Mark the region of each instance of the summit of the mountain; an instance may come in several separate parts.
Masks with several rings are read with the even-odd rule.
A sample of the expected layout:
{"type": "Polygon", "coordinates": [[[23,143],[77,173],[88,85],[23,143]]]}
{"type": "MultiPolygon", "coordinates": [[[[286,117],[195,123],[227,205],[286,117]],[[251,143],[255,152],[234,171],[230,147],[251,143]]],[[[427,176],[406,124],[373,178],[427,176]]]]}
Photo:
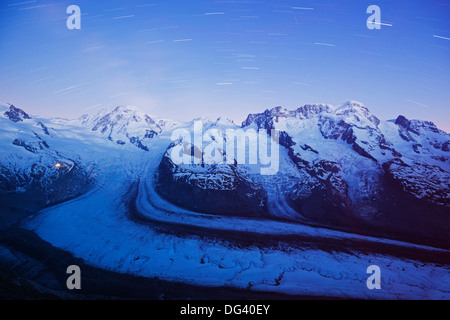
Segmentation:
{"type": "Polygon", "coordinates": [[[136,107],[130,106],[119,106],[112,109],[103,109],[95,114],[87,114],[82,116],[79,120],[80,125],[86,127],[90,130],[98,133],[104,136],[109,140],[121,145],[130,143],[143,150],[148,152],[148,140],[152,139],[156,136],[162,133],[164,128],[168,125],[168,122],[163,120],[156,120],[136,107]]]}
{"type": "Polygon", "coordinates": [[[380,124],[380,120],[370,112],[370,110],[363,104],[359,102],[355,101],[348,101],[339,107],[335,111],[335,115],[340,118],[357,125],[364,125],[372,127],[374,126],[376,127],[380,124]]]}
{"type": "Polygon", "coordinates": [[[22,122],[22,121],[31,119],[31,117],[25,112],[21,109],[16,107],[13,105],[9,105],[9,109],[2,114],[10,120],[17,123],[18,122],[22,122]]]}
{"type": "Polygon", "coordinates": [[[256,125],[260,129],[273,129],[277,126],[273,124],[275,123],[282,122],[288,120],[304,120],[311,119],[321,114],[326,114],[332,112],[332,108],[330,105],[320,104],[312,104],[308,105],[305,105],[295,110],[289,110],[280,106],[271,109],[267,109],[265,112],[257,114],[250,114],[247,118],[242,124],[243,128],[252,125],[256,125]]]}

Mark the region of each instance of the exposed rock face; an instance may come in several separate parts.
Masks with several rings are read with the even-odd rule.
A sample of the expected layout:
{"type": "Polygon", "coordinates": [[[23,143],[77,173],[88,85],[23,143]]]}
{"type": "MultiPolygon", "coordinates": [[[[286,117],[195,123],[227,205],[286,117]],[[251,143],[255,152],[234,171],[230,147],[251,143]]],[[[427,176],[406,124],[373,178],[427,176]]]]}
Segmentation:
{"type": "MultiPolygon", "coordinates": [[[[251,180],[251,179],[241,167],[234,164],[194,165],[177,165],[170,159],[170,153],[172,149],[176,144],[172,144],[168,149],[159,166],[157,176],[157,191],[164,197],[178,206],[198,212],[219,215],[250,217],[259,217],[267,215],[266,206],[266,196],[263,188],[251,180]]],[[[191,145],[186,147],[186,151],[196,148],[191,145]]]]}
{"type": "Polygon", "coordinates": [[[47,143],[39,137],[37,135],[38,141],[36,142],[28,142],[28,143],[24,141],[19,139],[16,139],[11,143],[15,146],[23,147],[26,150],[32,153],[37,153],[38,150],[50,149],[47,143]]]}
{"type": "Polygon", "coordinates": [[[416,161],[411,162],[407,164],[400,159],[395,159],[384,164],[383,167],[389,177],[397,186],[401,190],[414,196],[418,199],[437,205],[440,205],[450,207],[450,189],[447,187],[450,180],[450,173],[438,166],[416,161]]]}
{"type": "Polygon", "coordinates": [[[36,212],[43,208],[80,195],[87,191],[92,186],[93,180],[90,173],[92,169],[82,163],[78,157],[70,157],[64,154],[64,150],[57,150],[51,145],[52,138],[49,128],[42,123],[32,118],[22,110],[13,106],[9,106],[9,110],[0,116],[0,123],[5,129],[5,133],[0,141],[4,145],[0,159],[0,229],[18,221],[27,214],[36,212]]]}
{"type": "Polygon", "coordinates": [[[252,114],[248,116],[246,120],[242,123],[242,127],[246,127],[256,123],[258,129],[265,129],[270,130],[275,128],[274,123],[278,123],[282,119],[292,118],[301,120],[313,118],[319,114],[328,113],[332,113],[330,106],[326,105],[306,105],[293,111],[290,111],[281,107],[277,107],[270,110],[266,110],[263,114],[252,114]]]}
{"type": "Polygon", "coordinates": [[[21,109],[17,108],[13,105],[12,104],[9,108],[9,111],[6,111],[4,114],[7,118],[14,122],[19,122],[23,121],[27,119],[31,119],[31,117],[21,109]]]}
{"type": "Polygon", "coordinates": [[[91,176],[89,169],[76,164],[72,166],[65,165],[61,168],[57,168],[50,166],[44,162],[35,162],[29,170],[12,170],[0,164],[0,206],[2,209],[0,216],[0,230],[18,221],[23,218],[28,214],[33,214],[46,207],[54,205],[71,199],[79,196],[86,192],[93,186],[94,180],[91,176]]]}

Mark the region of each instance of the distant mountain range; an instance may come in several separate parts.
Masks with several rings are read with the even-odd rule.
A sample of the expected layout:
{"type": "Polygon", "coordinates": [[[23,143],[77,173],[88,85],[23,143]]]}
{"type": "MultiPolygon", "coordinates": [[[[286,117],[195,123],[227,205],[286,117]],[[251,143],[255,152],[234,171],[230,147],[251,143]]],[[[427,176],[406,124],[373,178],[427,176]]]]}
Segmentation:
{"type": "MultiPolygon", "coordinates": [[[[155,187],[161,196],[176,206],[195,212],[217,215],[248,217],[257,217],[318,225],[365,234],[372,234],[448,246],[450,225],[450,135],[436,127],[432,122],[406,119],[403,115],[392,121],[381,121],[361,103],[350,101],[341,106],[321,105],[306,105],[292,111],[279,107],[256,114],[250,114],[240,127],[227,120],[203,121],[204,128],[231,128],[275,130],[280,132],[281,157],[279,173],[274,176],[258,176],[247,166],[236,163],[209,167],[177,165],[172,162],[167,151],[163,156],[154,172],[156,176],[155,187]]],[[[84,116],[77,120],[35,118],[13,105],[1,105],[0,110],[0,189],[2,204],[8,214],[2,216],[2,223],[7,224],[18,220],[22,215],[13,216],[24,205],[13,200],[29,193],[35,205],[26,207],[28,212],[79,196],[94,186],[101,165],[88,154],[86,147],[99,153],[107,153],[110,148],[128,153],[147,152],[152,157],[151,146],[157,141],[166,141],[168,152],[173,146],[167,138],[174,129],[182,127],[192,130],[193,124],[154,118],[132,107],[119,107],[84,116]]]]}

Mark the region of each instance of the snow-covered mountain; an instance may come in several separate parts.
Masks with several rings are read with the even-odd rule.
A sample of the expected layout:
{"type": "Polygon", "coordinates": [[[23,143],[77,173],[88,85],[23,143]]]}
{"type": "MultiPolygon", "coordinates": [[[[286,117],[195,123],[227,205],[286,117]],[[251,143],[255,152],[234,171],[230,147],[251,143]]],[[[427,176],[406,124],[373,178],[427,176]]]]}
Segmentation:
{"type": "Polygon", "coordinates": [[[151,139],[165,131],[171,130],[179,124],[174,121],[163,119],[155,119],[139,110],[138,108],[129,106],[120,106],[113,109],[103,109],[93,115],[85,114],[78,120],[81,125],[86,127],[94,132],[97,132],[105,136],[108,140],[116,142],[118,144],[123,145],[130,143],[143,150],[148,151],[148,144],[151,139]]]}
{"type": "MultiPolygon", "coordinates": [[[[449,219],[450,197],[450,136],[430,122],[406,119],[403,115],[394,121],[381,121],[361,103],[350,101],[340,106],[322,105],[306,105],[292,111],[279,107],[258,114],[250,114],[242,124],[241,129],[275,129],[280,131],[281,158],[279,173],[274,177],[261,177],[244,164],[200,165],[175,165],[169,157],[171,150],[183,141],[173,142],[167,140],[173,130],[183,126],[192,132],[195,121],[188,123],[156,119],[133,107],[120,107],[102,110],[74,121],[51,119],[34,119],[22,110],[11,105],[3,105],[0,114],[3,151],[0,161],[2,190],[9,193],[24,191],[36,184],[43,188],[62,177],[75,178],[66,174],[75,174],[84,181],[97,163],[94,157],[88,156],[84,149],[87,145],[101,153],[104,149],[146,151],[158,141],[167,141],[167,150],[158,168],[158,189],[161,194],[175,204],[200,212],[237,215],[261,215],[298,221],[304,220],[344,229],[356,223],[363,232],[371,232],[379,227],[390,232],[416,233],[426,237],[430,229],[441,237],[448,229],[448,224],[441,221],[449,219]],[[273,203],[287,205],[292,214],[286,215],[273,209],[273,203]],[[406,220],[405,211],[411,219],[406,220]]],[[[201,119],[204,131],[215,128],[226,142],[226,129],[240,129],[233,122],[225,118],[220,118],[216,121],[201,119]]],[[[187,149],[198,149],[203,158],[205,146],[196,146],[194,141],[188,141],[187,149]]],[[[71,196],[79,191],[66,193],[71,196]]],[[[48,198],[53,192],[46,192],[48,198]]]]}
{"type": "Polygon", "coordinates": [[[89,187],[91,166],[83,163],[79,154],[66,151],[59,143],[60,139],[56,131],[44,125],[40,120],[34,119],[22,110],[12,105],[0,105],[0,146],[2,151],[0,155],[0,200],[3,210],[8,213],[0,215],[0,224],[14,222],[22,215],[15,216],[10,213],[24,209],[28,212],[77,196],[85,192],[89,187]],[[26,198],[26,202],[18,200],[24,197],[26,198]]]}
{"type": "MultiPolygon", "coordinates": [[[[123,158],[129,152],[140,152],[147,151],[152,139],[164,132],[169,132],[180,124],[171,120],[153,118],[134,107],[118,107],[111,109],[105,109],[91,115],[85,115],[76,120],[52,119],[31,116],[16,106],[8,104],[0,104],[0,145],[2,149],[0,156],[0,200],[5,210],[11,212],[24,210],[30,212],[78,196],[91,188],[95,183],[95,178],[102,170],[104,157],[115,152],[121,153],[123,158]],[[28,199],[26,203],[12,199],[24,197],[28,199]]],[[[12,223],[22,215],[15,217],[8,214],[0,217],[6,223],[12,223]]]]}
{"type": "Polygon", "coordinates": [[[449,149],[450,135],[439,129],[431,122],[414,120],[409,122],[403,115],[394,121],[381,121],[375,116],[361,103],[350,101],[339,107],[320,105],[307,105],[291,112],[279,107],[260,114],[250,115],[242,126],[281,130],[281,143],[288,151],[289,159],[298,168],[297,179],[285,178],[282,183],[284,192],[288,193],[287,200],[294,209],[303,217],[326,224],[347,227],[352,223],[363,229],[382,229],[400,233],[404,232],[423,236],[439,234],[444,240],[449,230],[450,214],[450,154],[449,149]]]}
{"type": "MultiPolygon", "coordinates": [[[[380,121],[364,104],[350,101],[341,106],[307,105],[292,111],[279,107],[249,116],[240,127],[223,117],[211,122],[202,118],[186,123],[157,119],[131,107],[119,107],[84,116],[77,120],[49,119],[33,116],[12,105],[0,105],[0,229],[19,227],[33,232],[56,248],[69,252],[92,266],[116,272],[210,287],[222,287],[297,295],[361,298],[448,298],[448,258],[450,222],[450,136],[430,122],[406,119],[403,115],[392,121],[380,121]],[[263,176],[254,167],[235,161],[208,165],[207,143],[199,145],[196,139],[171,140],[174,129],[184,129],[191,135],[197,121],[203,122],[203,141],[228,140],[227,129],[252,129],[279,130],[279,169],[276,175],[263,176]],[[365,269],[374,263],[383,269],[383,292],[367,291],[365,269]],[[180,145],[185,152],[203,160],[201,164],[176,164],[169,154],[180,145]],[[213,128],[218,136],[208,136],[213,128]]],[[[6,243],[0,238],[0,270],[13,268],[23,258],[12,251],[22,249],[22,244],[14,246],[6,235],[6,243]]],[[[233,155],[219,148],[219,154],[229,160],[233,155]]]]}

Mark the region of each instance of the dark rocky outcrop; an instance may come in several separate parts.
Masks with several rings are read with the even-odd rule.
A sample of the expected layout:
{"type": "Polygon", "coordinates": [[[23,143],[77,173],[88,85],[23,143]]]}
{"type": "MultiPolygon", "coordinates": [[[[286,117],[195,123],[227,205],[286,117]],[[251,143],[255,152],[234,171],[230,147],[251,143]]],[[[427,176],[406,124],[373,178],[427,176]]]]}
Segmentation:
{"type": "MultiPolygon", "coordinates": [[[[177,165],[173,163],[169,155],[174,143],[169,148],[162,160],[158,168],[156,189],[160,195],[177,205],[184,208],[198,212],[216,215],[221,215],[247,217],[261,217],[267,215],[266,202],[266,195],[263,188],[251,180],[249,176],[235,164],[199,165],[177,165]]],[[[192,145],[190,149],[195,149],[192,145]]]]}
{"type": "Polygon", "coordinates": [[[23,121],[27,119],[31,119],[31,117],[21,109],[17,108],[13,105],[11,105],[8,112],[7,110],[4,114],[4,115],[12,121],[17,123],[23,121]]]}

